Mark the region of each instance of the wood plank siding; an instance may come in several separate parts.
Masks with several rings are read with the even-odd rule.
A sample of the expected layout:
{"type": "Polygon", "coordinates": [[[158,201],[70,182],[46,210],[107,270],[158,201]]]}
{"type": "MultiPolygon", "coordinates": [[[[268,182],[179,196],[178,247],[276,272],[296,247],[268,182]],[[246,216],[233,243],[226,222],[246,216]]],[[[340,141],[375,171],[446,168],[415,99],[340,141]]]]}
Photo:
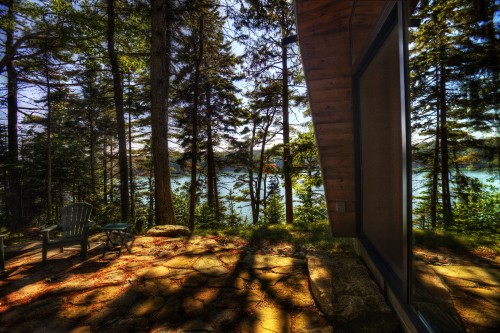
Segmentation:
{"type": "Polygon", "coordinates": [[[296,0],[297,27],[299,44],[308,90],[313,120],[319,152],[330,223],[334,235],[341,237],[356,237],[355,139],[353,109],[353,74],[356,66],[366,51],[374,30],[383,13],[388,1],[367,0],[363,1],[347,0],[296,0]]]}

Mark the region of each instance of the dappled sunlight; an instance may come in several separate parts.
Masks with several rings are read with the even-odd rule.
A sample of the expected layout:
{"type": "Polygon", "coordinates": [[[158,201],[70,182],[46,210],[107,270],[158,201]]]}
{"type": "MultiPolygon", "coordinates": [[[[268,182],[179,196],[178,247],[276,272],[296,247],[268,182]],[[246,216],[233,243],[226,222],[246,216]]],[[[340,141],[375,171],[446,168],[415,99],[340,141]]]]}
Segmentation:
{"type": "Polygon", "coordinates": [[[497,246],[498,242],[494,239],[480,238],[465,234],[431,232],[427,231],[420,231],[415,233],[416,246],[414,247],[415,287],[415,302],[417,309],[437,327],[452,327],[456,331],[477,331],[492,330],[500,325],[500,271],[497,246]],[[435,290],[439,286],[443,291],[439,293],[435,290]],[[488,251],[484,250],[487,245],[488,251]]]}
{"type": "Polygon", "coordinates": [[[320,314],[309,291],[306,263],[304,259],[268,253],[258,242],[216,237],[167,238],[137,236],[131,252],[125,251],[120,256],[110,255],[102,258],[102,248],[90,251],[87,260],[82,261],[78,255],[68,251],[50,258],[45,266],[41,265],[40,248],[33,248],[25,255],[31,262],[23,267],[23,260],[11,258],[7,264],[7,271],[3,273],[1,290],[0,321],[1,327],[31,330],[36,327],[45,327],[55,330],[71,331],[72,329],[128,331],[195,330],[259,332],[271,331],[292,332],[296,330],[329,327],[330,323],[320,314]],[[36,308],[24,321],[20,315],[29,309],[34,309],[35,304],[36,308]]]}

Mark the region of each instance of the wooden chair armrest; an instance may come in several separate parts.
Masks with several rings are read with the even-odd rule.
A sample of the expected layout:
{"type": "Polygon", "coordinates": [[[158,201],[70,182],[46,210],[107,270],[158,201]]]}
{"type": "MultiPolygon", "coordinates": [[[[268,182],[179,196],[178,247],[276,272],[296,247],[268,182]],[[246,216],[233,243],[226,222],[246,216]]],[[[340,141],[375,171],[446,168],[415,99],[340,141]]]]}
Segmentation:
{"type": "Polygon", "coordinates": [[[59,227],[59,225],[53,225],[51,226],[46,228],[41,231],[43,234],[47,234],[51,231],[59,227]]]}

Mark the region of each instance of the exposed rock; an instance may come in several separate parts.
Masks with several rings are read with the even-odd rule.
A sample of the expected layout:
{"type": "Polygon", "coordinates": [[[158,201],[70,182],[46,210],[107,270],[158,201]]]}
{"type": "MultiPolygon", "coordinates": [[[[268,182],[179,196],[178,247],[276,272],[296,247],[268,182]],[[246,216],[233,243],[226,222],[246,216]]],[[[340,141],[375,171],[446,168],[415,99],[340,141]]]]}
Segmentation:
{"type": "MultiPolygon", "coordinates": [[[[160,310],[156,313],[154,317],[156,321],[159,321],[177,317],[181,307],[181,303],[178,297],[173,296],[168,298],[160,310]]],[[[169,330],[164,330],[167,331],[169,330]]]]}
{"type": "Polygon", "coordinates": [[[253,332],[281,332],[283,333],[290,332],[291,328],[291,321],[290,314],[287,312],[275,307],[262,307],[258,306],[255,312],[259,321],[254,326],[253,332]]]}
{"type": "Polygon", "coordinates": [[[436,329],[443,332],[466,332],[459,315],[454,306],[454,304],[448,289],[442,280],[430,266],[420,261],[416,261],[414,266],[415,282],[415,291],[414,300],[417,310],[425,316],[427,320],[431,321],[436,329]]]}
{"type": "Polygon", "coordinates": [[[177,225],[161,225],[159,226],[155,226],[150,229],[146,232],[146,236],[155,237],[171,237],[188,236],[192,233],[188,227],[177,225]]]}
{"type": "Polygon", "coordinates": [[[280,308],[306,308],[310,306],[314,305],[314,301],[308,289],[308,285],[306,279],[300,284],[290,284],[285,281],[281,281],[265,289],[273,297],[280,308]]]}
{"type": "Polygon", "coordinates": [[[78,320],[91,314],[92,310],[92,308],[88,306],[75,306],[67,305],[61,310],[60,315],[61,317],[74,320],[78,320]]]}
{"type": "Polygon", "coordinates": [[[332,327],[331,327],[326,319],[315,312],[301,312],[295,316],[295,320],[294,331],[296,333],[333,333],[334,331],[332,327]]]}
{"type": "Polygon", "coordinates": [[[212,255],[204,255],[199,257],[199,259],[194,263],[193,268],[203,274],[211,276],[218,276],[226,274],[228,272],[220,260],[216,257],[212,255]]]}
{"type": "Polygon", "coordinates": [[[227,266],[233,266],[237,264],[240,261],[241,257],[239,254],[226,253],[222,253],[222,254],[218,256],[222,263],[227,266]]]}
{"type": "Polygon", "coordinates": [[[113,270],[102,275],[101,277],[102,281],[103,281],[107,284],[113,285],[114,284],[118,284],[124,281],[125,279],[125,275],[123,271],[121,270],[113,270]]]}
{"type": "Polygon", "coordinates": [[[212,311],[210,315],[211,317],[211,321],[213,325],[217,332],[230,332],[233,327],[237,321],[238,315],[238,311],[235,309],[221,309],[223,310],[212,311]]]}
{"type": "MultiPolygon", "coordinates": [[[[377,317],[381,312],[372,311],[378,304],[373,294],[363,292],[370,284],[358,282],[353,275],[360,275],[370,280],[362,263],[353,258],[345,260],[334,258],[336,265],[332,276],[337,289],[331,291],[335,298],[331,317],[324,317],[315,306],[309,288],[314,289],[307,279],[306,261],[302,259],[303,252],[290,244],[283,244],[264,255],[259,244],[254,245],[256,254],[251,252],[245,241],[217,237],[167,238],[162,237],[138,236],[131,252],[111,259],[102,259],[102,250],[90,251],[88,257],[83,263],[79,256],[68,251],[55,255],[49,266],[32,268],[40,261],[39,247],[31,254],[8,261],[8,267],[16,274],[2,275],[1,292],[6,296],[0,302],[0,332],[40,331],[67,332],[113,331],[122,332],[200,331],[207,332],[308,332],[325,333],[333,331],[332,317],[335,322],[335,332],[357,331],[386,332],[386,327],[381,328],[377,317]],[[350,321],[373,326],[348,327],[350,321]],[[344,331],[338,323],[347,323],[344,331]],[[50,284],[44,281],[50,277],[50,284]]],[[[327,266],[318,263],[309,273],[322,277],[321,269],[327,266]]]]}
{"type": "Polygon", "coordinates": [[[147,318],[143,317],[128,317],[118,320],[114,320],[114,317],[109,323],[105,323],[103,328],[105,328],[100,331],[109,332],[143,332],[147,330],[148,324],[147,318]]]}
{"type": "Polygon", "coordinates": [[[70,333],[91,333],[92,331],[92,329],[90,325],[82,325],[84,326],[80,326],[71,330],[70,333]]]}
{"type": "Polygon", "coordinates": [[[332,301],[332,293],[333,295],[331,276],[331,268],[332,264],[330,260],[328,260],[313,256],[307,256],[307,262],[311,291],[313,296],[316,301],[318,306],[323,313],[328,316],[334,316],[334,311],[332,301]]]}
{"type": "Polygon", "coordinates": [[[182,307],[184,311],[185,314],[189,317],[199,317],[203,311],[204,309],[204,304],[203,300],[198,299],[191,295],[187,295],[183,297],[182,302],[182,307]]]}
{"type": "Polygon", "coordinates": [[[164,265],[171,268],[188,269],[192,268],[193,264],[195,263],[198,258],[197,256],[180,255],[172,258],[165,262],[164,265]]]}
{"type": "Polygon", "coordinates": [[[200,274],[191,274],[184,279],[182,286],[186,288],[194,288],[202,286],[206,283],[208,279],[207,276],[200,274]]]}
{"type": "Polygon", "coordinates": [[[143,301],[137,304],[134,307],[131,312],[135,315],[138,316],[145,316],[150,314],[156,311],[160,308],[162,307],[165,302],[165,301],[163,297],[153,296],[150,297],[149,297],[143,301]]]}
{"type": "Polygon", "coordinates": [[[105,287],[97,288],[85,294],[84,299],[91,303],[86,304],[93,304],[97,303],[113,301],[117,299],[123,292],[123,288],[115,286],[109,286],[105,287]]]}
{"type": "Polygon", "coordinates": [[[141,268],[136,271],[136,275],[140,276],[146,279],[150,279],[165,276],[170,273],[170,269],[163,266],[154,266],[152,267],[145,267],[141,268]]]}
{"type": "Polygon", "coordinates": [[[193,333],[198,332],[202,333],[200,332],[206,333],[215,332],[215,331],[209,323],[201,318],[193,318],[183,323],[179,328],[178,332],[191,332],[193,333]]]}
{"type": "Polygon", "coordinates": [[[255,254],[257,255],[247,254],[242,260],[246,265],[254,268],[254,269],[277,268],[279,269],[273,269],[273,271],[279,273],[279,271],[288,272],[292,269],[296,267],[303,267],[305,260],[288,257],[280,257],[268,255],[263,255],[255,254]]]}
{"type": "Polygon", "coordinates": [[[332,260],[331,278],[332,280],[332,301],[334,313],[332,318],[348,331],[359,332],[397,332],[401,331],[399,319],[385,301],[378,287],[369,275],[367,268],[364,265],[360,258],[352,256],[336,255],[332,260]],[[349,275],[349,279],[345,279],[347,271],[349,275]]]}
{"type": "Polygon", "coordinates": [[[283,275],[281,274],[275,273],[271,271],[267,271],[257,270],[256,273],[257,278],[271,285],[273,285],[281,279],[283,278],[283,275]]]}

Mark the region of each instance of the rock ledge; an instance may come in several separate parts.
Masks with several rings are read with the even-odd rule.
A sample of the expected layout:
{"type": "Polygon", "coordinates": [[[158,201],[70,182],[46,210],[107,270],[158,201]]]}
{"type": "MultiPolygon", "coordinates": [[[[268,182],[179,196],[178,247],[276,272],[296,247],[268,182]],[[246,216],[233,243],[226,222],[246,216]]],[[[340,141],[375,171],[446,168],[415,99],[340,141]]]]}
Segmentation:
{"type": "Polygon", "coordinates": [[[155,226],[150,229],[146,232],[146,236],[155,237],[170,237],[189,236],[191,233],[190,229],[187,227],[179,225],[162,225],[158,226],[155,226]]]}

